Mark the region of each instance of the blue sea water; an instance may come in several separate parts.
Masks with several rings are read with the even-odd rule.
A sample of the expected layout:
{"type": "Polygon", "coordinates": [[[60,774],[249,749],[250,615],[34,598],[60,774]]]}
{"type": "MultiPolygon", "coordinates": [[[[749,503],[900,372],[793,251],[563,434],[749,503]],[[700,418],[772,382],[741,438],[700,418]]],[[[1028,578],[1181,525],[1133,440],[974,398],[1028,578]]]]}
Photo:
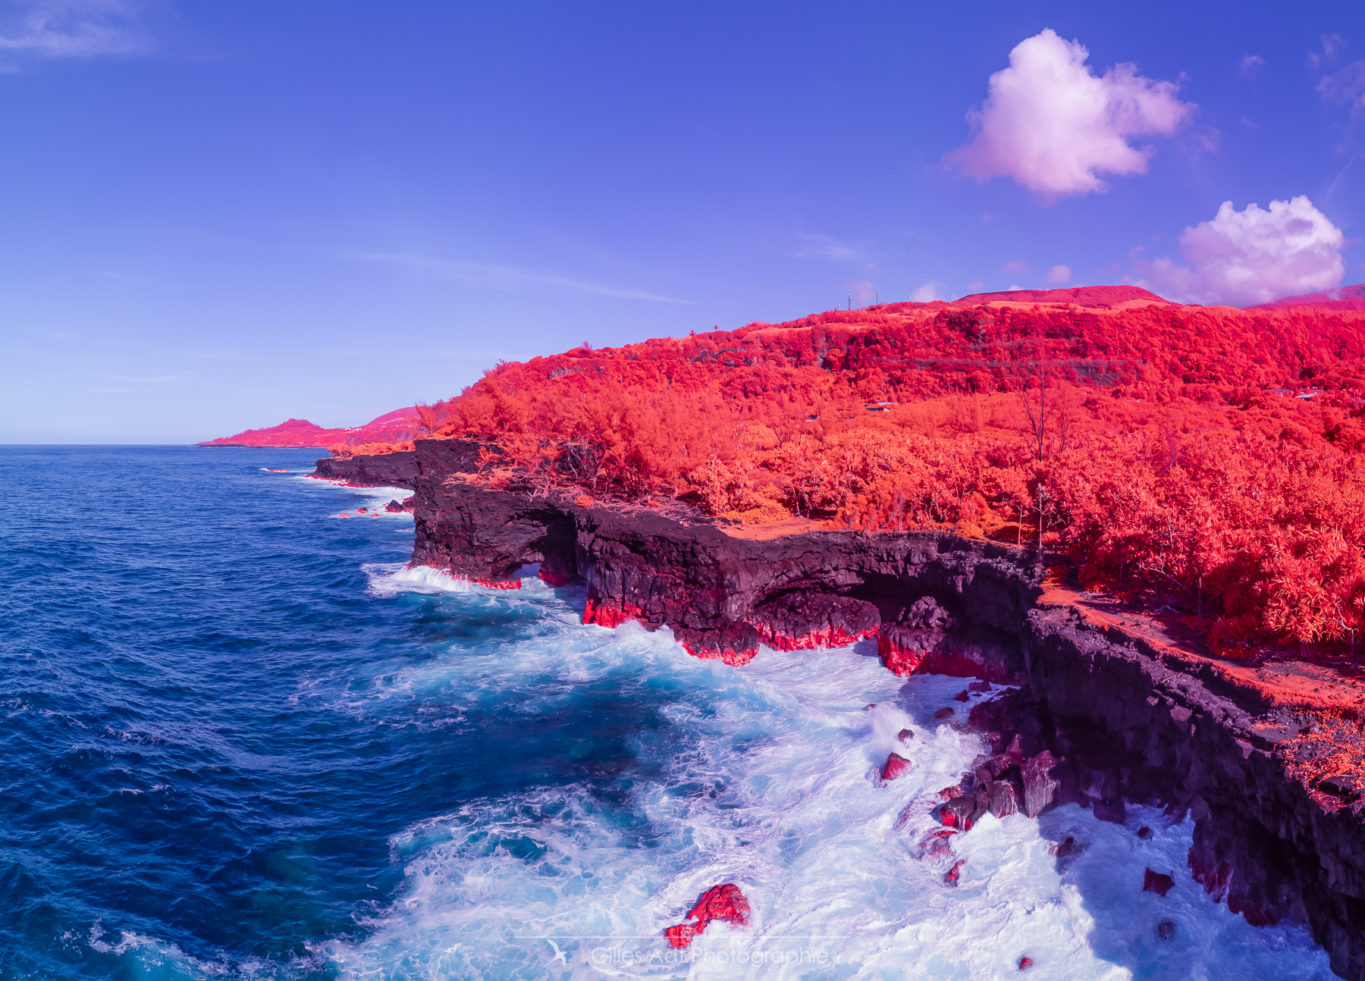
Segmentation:
{"type": "Polygon", "coordinates": [[[979,738],[932,717],[963,687],[960,679],[892,677],[865,649],[761,655],[742,670],[688,657],[666,632],[581,626],[582,588],[550,589],[531,576],[519,592],[484,590],[406,567],[413,526],[406,515],[355,516],[398,493],[340,488],[304,478],[311,451],[0,447],[0,972],[6,977],[206,978],[878,977],[1011,978],[1027,954],[1032,978],[1327,978],[1326,957],[1298,927],[1255,929],[1210,900],[1184,869],[1190,826],[1139,808],[1122,827],[1069,805],[1036,820],[986,818],[946,856],[919,856],[937,791],[956,780],[982,746],[979,738]],[[748,929],[716,924],[681,954],[660,939],[709,885],[736,881],[754,906],[748,929]],[[879,789],[872,776],[893,748],[912,758],[911,774],[879,789]],[[1165,899],[1140,890],[1147,866],[1176,877],[1165,899]],[[1085,850],[1061,864],[1047,848],[1071,834],[1085,850]],[[942,880],[955,859],[966,859],[957,888],[942,880]],[[1177,924],[1173,940],[1156,936],[1161,920],[1177,924]]]}

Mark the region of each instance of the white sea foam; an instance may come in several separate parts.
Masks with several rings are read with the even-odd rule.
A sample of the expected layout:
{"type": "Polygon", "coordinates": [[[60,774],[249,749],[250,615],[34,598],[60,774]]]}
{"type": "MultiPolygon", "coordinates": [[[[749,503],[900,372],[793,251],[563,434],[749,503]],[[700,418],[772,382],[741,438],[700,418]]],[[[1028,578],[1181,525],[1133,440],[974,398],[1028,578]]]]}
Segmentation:
{"type": "MultiPolygon", "coordinates": [[[[402,503],[409,499],[413,493],[410,489],[395,487],[360,487],[352,486],[343,481],[311,476],[311,471],[301,472],[294,478],[309,486],[321,488],[334,492],[344,492],[350,496],[362,498],[364,502],[356,507],[367,507],[367,514],[374,514],[381,518],[396,519],[410,523],[413,516],[408,512],[389,512],[384,509],[390,501],[396,500],[402,503]]],[[[336,514],[332,517],[352,516],[350,510],[336,514]]]]}
{"type": "Polygon", "coordinates": [[[98,953],[118,958],[123,969],[132,977],[159,978],[200,978],[234,976],[250,978],[267,976],[273,973],[272,966],[263,961],[252,959],[234,964],[224,961],[207,961],[193,957],[174,944],[161,941],[134,931],[119,931],[116,941],[107,934],[98,920],[91,928],[86,941],[90,949],[98,953]]]}
{"type": "Polygon", "coordinates": [[[360,566],[368,580],[366,591],[369,595],[381,598],[390,598],[404,592],[431,594],[444,593],[469,593],[483,588],[473,583],[456,578],[446,572],[427,566],[416,566],[400,563],[367,563],[360,566]]]}
{"type": "Polygon", "coordinates": [[[370,698],[448,698],[453,711],[470,699],[503,699],[533,723],[587,682],[616,684],[631,699],[655,696],[671,738],[642,733],[633,747],[639,766],[622,807],[578,787],[534,789],[510,799],[471,801],[449,814],[415,824],[390,839],[392,859],[404,868],[405,886],[390,909],[364,924],[371,932],[364,941],[322,943],[316,953],[346,977],[436,976],[615,977],[912,977],[972,979],[1016,976],[1020,956],[1033,958],[1032,978],[1330,978],[1326,957],[1298,927],[1255,928],[1208,898],[1184,866],[1192,829],[1148,809],[1134,809],[1127,827],[1103,823],[1075,805],[1059,808],[1040,819],[986,817],[970,833],[952,838],[955,856],[919,859],[921,837],[940,828],[930,815],[940,789],[956,782],[984,746],[981,738],[932,717],[944,705],[965,718],[961,679],[926,676],[903,681],[852,649],[782,654],[766,650],[739,670],[686,656],[665,631],[582,627],[553,591],[538,584],[501,600],[540,607],[542,632],[532,640],[458,651],[375,686],[370,698]],[[752,922],[745,930],[714,924],[685,951],[672,951],[661,937],[712,884],[738,883],[752,903],[752,922]],[[893,749],[912,760],[910,773],[878,788],[875,773],[893,749]],[[1148,866],[1172,875],[1177,885],[1165,899],[1141,891],[1148,866]],[[1063,865],[1047,849],[1071,834],[1085,849],[1063,865]],[[957,888],[945,885],[943,875],[957,857],[965,860],[957,888]],[[1174,940],[1159,940],[1155,924],[1167,918],[1177,925],[1174,940]],[[1135,835],[1143,823],[1157,832],[1149,841],[1135,835]]]}

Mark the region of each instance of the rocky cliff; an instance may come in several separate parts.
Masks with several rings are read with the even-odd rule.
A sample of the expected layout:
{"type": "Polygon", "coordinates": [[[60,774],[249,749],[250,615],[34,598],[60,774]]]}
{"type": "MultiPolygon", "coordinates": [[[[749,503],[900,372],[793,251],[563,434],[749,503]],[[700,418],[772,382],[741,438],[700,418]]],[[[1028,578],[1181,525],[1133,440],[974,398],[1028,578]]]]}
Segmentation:
{"type": "Polygon", "coordinates": [[[341,481],[355,486],[370,487],[398,487],[414,489],[417,471],[414,451],[375,455],[358,455],[347,458],[330,457],[321,459],[316,462],[314,475],[321,478],[341,481]]]}
{"type": "MultiPolygon", "coordinates": [[[[1029,557],[1008,547],[933,533],[867,535],[825,531],[761,541],[733,537],[711,525],[529,492],[489,489],[461,477],[475,469],[479,448],[453,440],[427,440],[383,478],[389,484],[404,466],[414,488],[416,532],[413,560],[486,585],[515,588],[520,567],[539,562],[541,577],[554,586],[582,578],[588,586],[585,621],[613,626],[632,618],[651,628],[668,625],[693,654],[743,665],[761,644],[784,650],[843,644],[874,636],[884,664],[901,674],[930,670],[1020,683],[1012,720],[977,718],[992,734],[995,756],[983,758],[961,799],[944,805],[944,821],[962,827],[986,809],[1023,807],[1030,814],[1056,801],[1075,800],[1114,820],[1123,818],[1124,801],[1159,802],[1195,817],[1190,869],[1209,891],[1256,924],[1289,918],[1306,923],[1344,977],[1365,979],[1365,785],[1303,764],[1303,734],[1320,732],[1331,721],[1316,709],[1238,682],[1208,661],[1093,623],[1073,605],[1040,603],[1041,591],[1029,557]]],[[[1360,755],[1358,722],[1315,744],[1317,756],[1360,755]]],[[[379,465],[348,462],[355,474],[379,474],[379,465]]],[[[1357,701],[1365,688],[1338,678],[1357,701]]]]}

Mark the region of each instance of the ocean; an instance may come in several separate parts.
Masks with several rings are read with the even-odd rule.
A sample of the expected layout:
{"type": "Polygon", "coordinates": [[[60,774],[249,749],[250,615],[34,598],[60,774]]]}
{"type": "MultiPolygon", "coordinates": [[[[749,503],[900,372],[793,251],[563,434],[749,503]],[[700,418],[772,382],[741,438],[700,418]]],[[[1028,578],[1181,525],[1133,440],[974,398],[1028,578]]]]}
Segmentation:
{"type": "Polygon", "coordinates": [[[1152,808],[1131,808],[1127,825],[1107,824],[1071,804],[1034,819],[987,817],[940,855],[924,848],[939,790],[958,781],[985,743],[952,723],[966,716],[962,678],[892,676],[865,644],[833,651],[761,654],[742,669],[689,657],[666,631],[582,626],[583,587],[548,588],[527,569],[521,591],[484,590],[408,564],[412,518],[374,510],[402,491],[348,489],[305,478],[316,451],[163,447],[0,447],[0,974],[10,978],[619,978],[623,977],[1330,979],[1326,956],[1298,926],[1255,928],[1208,898],[1186,869],[1191,827],[1152,808]],[[716,922],[685,951],[662,939],[710,885],[737,883],[753,906],[747,928],[716,922]],[[910,773],[880,788],[873,777],[893,749],[910,759],[910,773]],[[1148,867],[1176,880],[1166,897],[1141,890],[1148,867]],[[1050,850],[1070,836],[1080,851],[1061,859],[1050,850]],[[943,876],[963,859],[957,886],[943,876]]]}

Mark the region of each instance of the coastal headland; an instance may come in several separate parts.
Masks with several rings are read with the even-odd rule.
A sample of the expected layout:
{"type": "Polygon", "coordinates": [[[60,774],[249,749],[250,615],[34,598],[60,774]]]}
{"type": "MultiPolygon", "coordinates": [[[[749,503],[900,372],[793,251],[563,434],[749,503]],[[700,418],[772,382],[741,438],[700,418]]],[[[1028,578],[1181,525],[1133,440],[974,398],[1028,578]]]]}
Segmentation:
{"type": "Polygon", "coordinates": [[[1171,640],[1153,617],[1118,609],[1089,594],[1045,584],[1028,550],[939,532],[877,533],[822,531],[758,538],[731,535],[711,522],[521,489],[496,490],[467,479],[481,446],[461,439],[419,439],[411,453],[319,461],[318,475],[354,484],[410,486],[416,527],[413,561],[489,587],[516,588],[518,570],[533,563],[551,586],[581,580],[588,586],[583,621],[612,626],[634,619],[650,629],[668,627],[693,656],[721,659],[741,670],[760,645],[785,652],[874,640],[884,665],[902,675],[925,670],[1019,685],[1018,692],[974,711],[969,722],[988,734],[993,749],[957,787],[947,788],[939,819],[962,833],[983,812],[1036,814],[1057,803],[1076,802],[1111,820],[1122,820],[1126,803],[1157,803],[1195,820],[1189,868],[1209,892],[1257,925],[1286,919],[1305,923],[1343,978],[1365,978],[1365,781],[1354,774],[1365,747],[1359,713],[1365,682],[1303,661],[1237,666],[1171,640]]]}

